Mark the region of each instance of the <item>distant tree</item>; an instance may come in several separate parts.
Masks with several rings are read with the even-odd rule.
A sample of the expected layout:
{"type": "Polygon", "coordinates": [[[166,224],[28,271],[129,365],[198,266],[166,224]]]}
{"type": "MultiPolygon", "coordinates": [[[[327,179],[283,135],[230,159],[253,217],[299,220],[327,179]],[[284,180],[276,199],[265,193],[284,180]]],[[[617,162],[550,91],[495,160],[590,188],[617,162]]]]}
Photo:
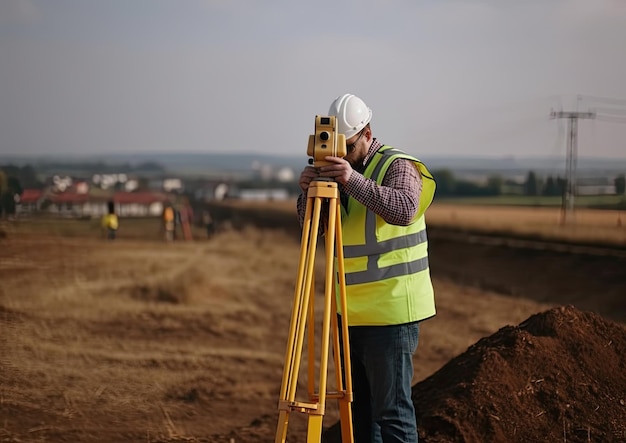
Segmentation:
{"type": "Polygon", "coordinates": [[[5,216],[11,215],[15,214],[16,210],[16,206],[13,193],[8,192],[4,192],[0,197],[0,202],[1,210],[0,212],[5,216]]]}
{"type": "Polygon", "coordinates": [[[23,194],[23,189],[19,180],[16,176],[6,172],[6,168],[14,173],[20,169],[10,166],[3,166],[3,170],[0,170],[0,216],[14,215],[16,211],[16,196],[23,194]]]}
{"type": "Polygon", "coordinates": [[[560,196],[564,195],[566,186],[566,181],[564,178],[558,177],[557,177],[556,181],[557,195],[561,195],[560,196]]]}
{"type": "Polygon", "coordinates": [[[622,195],[626,193],[626,178],[625,174],[619,174],[614,180],[615,190],[617,195],[622,195]]]}
{"type": "Polygon", "coordinates": [[[0,170],[0,218],[5,217],[8,213],[5,207],[5,202],[6,196],[10,196],[10,193],[8,191],[8,179],[6,173],[2,170],[0,170]]]}
{"type": "Polygon", "coordinates": [[[494,175],[487,178],[486,190],[489,195],[501,195],[504,182],[503,178],[499,175],[494,175]]]}
{"type": "Polygon", "coordinates": [[[7,185],[9,193],[10,192],[14,195],[21,195],[23,192],[23,188],[18,178],[13,176],[9,176],[7,180],[7,185]]]}
{"type": "Polygon", "coordinates": [[[534,171],[529,171],[526,180],[524,184],[524,191],[525,195],[533,196],[538,195],[539,185],[537,177],[534,171]]]}
{"type": "Polygon", "coordinates": [[[23,190],[19,180],[13,176],[8,176],[6,179],[6,186],[4,190],[0,196],[0,204],[2,208],[1,212],[5,215],[14,215],[16,212],[16,196],[22,195],[23,190]]]}
{"type": "Polygon", "coordinates": [[[552,176],[548,176],[545,185],[544,185],[542,194],[546,196],[551,196],[560,195],[560,193],[555,180],[552,176]]]}
{"type": "Polygon", "coordinates": [[[4,170],[0,169],[0,195],[6,191],[8,189],[7,176],[4,170]]]}
{"type": "Polygon", "coordinates": [[[38,188],[42,187],[42,183],[38,178],[35,169],[30,165],[25,165],[20,168],[19,174],[17,176],[23,188],[38,188]]]}
{"type": "Polygon", "coordinates": [[[442,170],[433,171],[433,177],[436,182],[436,191],[437,195],[446,196],[452,195],[454,193],[456,184],[455,179],[453,174],[450,170],[444,169],[442,170]]]}
{"type": "Polygon", "coordinates": [[[42,183],[38,180],[36,171],[31,165],[19,166],[9,164],[7,165],[0,165],[0,169],[3,170],[7,177],[15,177],[19,182],[21,184],[20,187],[27,188],[42,188],[42,183]]]}
{"type": "Polygon", "coordinates": [[[454,195],[463,196],[473,196],[471,197],[479,196],[483,196],[488,195],[487,188],[478,184],[477,183],[463,180],[456,181],[454,195]]]}
{"type": "Polygon", "coordinates": [[[133,173],[134,172],[143,172],[150,173],[165,172],[165,168],[161,165],[155,162],[144,162],[132,168],[133,173]]]}

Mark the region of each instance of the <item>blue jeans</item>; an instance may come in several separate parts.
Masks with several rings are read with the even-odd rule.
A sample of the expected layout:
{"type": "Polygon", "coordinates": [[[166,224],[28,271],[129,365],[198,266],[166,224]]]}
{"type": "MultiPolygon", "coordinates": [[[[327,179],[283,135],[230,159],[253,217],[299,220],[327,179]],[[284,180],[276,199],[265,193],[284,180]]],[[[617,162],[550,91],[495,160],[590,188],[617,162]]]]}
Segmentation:
{"type": "Polygon", "coordinates": [[[419,333],[419,322],[389,326],[355,326],[349,327],[350,348],[354,399],[352,406],[354,439],[356,443],[400,443],[418,443],[418,435],[415,411],[411,396],[411,384],[413,376],[413,356],[417,348],[419,333]]]}

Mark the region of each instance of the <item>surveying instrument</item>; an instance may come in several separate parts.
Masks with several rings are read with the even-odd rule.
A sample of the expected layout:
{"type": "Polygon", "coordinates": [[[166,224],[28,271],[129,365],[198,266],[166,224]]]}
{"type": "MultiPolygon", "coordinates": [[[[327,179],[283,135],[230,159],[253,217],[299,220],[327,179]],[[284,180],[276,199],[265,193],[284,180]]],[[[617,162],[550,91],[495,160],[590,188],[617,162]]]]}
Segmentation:
{"type": "MultiPolygon", "coordinates": [[[[279,402],[279,417],[275,442],[282,443],[286,441],[290,413],[307,414],[307,443],[320,443],[327,399],[335,399],[339,402],[342,442],[353,442],[352,421],[352,387],[348,330],[346,291],[339,192],[337,183],[333,180],[319,177],[311,181],[308,189],[306,207],[302,232],[300,256],[279,402]],[[323,226],[325,245],[325,277],[322,325],[319,358],[319,374],[315,374],[316,353],[314,323],[314,266],[323,204],[327,204],[328,216],[323,226]],[[305,402],[297,399],[296,394],[304,341],[305,329],[307,333],[307,377],[308,397],[305,402]],[[328,365],[331,332],[336,379],[336,391],[327,391],[328,365]],[[337,303],[338,299],[341,307],[341,336],[343,353],[340,348],[337,303]]],[[[344,157],[346,153],[345,135],[337,133],[335,116],[315,116],[315,134],[309,136],[307,152],[314,167],[319,167],[328,164],[323,158],[330,156],[344,157]]]]}

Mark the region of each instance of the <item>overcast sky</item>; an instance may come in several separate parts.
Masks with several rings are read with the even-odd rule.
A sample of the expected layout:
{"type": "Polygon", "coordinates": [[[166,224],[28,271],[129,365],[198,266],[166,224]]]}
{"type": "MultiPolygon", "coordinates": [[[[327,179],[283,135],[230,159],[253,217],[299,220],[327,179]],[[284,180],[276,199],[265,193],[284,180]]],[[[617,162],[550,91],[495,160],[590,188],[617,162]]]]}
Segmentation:
{"type": "Polygon", "coordinates": [[[367,0],[302,2],[283,0],[0,0],[0,154],[91,154],[117,152],[263,152],[282,155],[305,155],[308,135],[313,132],[315,114],[327,114],[330,102],[345,91],[360,95],[373,110],[372,129],[378,140],[422,157],[438,155],[499,156],[566,155],[567,120],[550,118],[551,110],[598,112],[595,120],[579,120],[579,152],[580,156],[626,157],[626,0],[367,0]]]}

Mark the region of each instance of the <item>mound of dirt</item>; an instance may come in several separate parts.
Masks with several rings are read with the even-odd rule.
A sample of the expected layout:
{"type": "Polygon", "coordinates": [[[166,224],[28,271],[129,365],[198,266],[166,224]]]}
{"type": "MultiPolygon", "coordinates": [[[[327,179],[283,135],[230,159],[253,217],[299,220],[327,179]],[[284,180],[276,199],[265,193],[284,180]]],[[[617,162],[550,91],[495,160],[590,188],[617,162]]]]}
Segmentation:
{"type": "MultiPolygon", "coordinates": [[[[626,327],[590,312],[580,311],[570,305],[535,314],[517,326],[508,326],[474,344],[435,373],[413,387],[413,399],[416,409],[421,443],[537,442],[541,441],[586,442],[626,442],[626,327]]],[[[323,441],[327,443],[341,442],[338,422],[325,433],[323,441]]]]}

